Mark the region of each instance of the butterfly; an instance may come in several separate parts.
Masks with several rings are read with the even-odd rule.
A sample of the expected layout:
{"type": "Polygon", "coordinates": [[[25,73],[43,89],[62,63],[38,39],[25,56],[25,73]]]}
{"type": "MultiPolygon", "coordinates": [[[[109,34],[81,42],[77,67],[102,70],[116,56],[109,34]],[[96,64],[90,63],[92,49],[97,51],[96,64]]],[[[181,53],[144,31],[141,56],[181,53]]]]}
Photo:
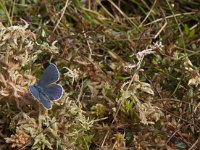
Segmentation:
{"type": "Polygon", "coordinates": [[[63,93],[63,89],[61,85],[55,83],[59,80],[59,72],[56,65],[52,63],[45,69],[45,70],[40,79],[37,83],[38,84],[32,85],[34,86],[29,86],[29,90],[33,97],[38,101],[47,109],[51,109],[51,101],[55,101],[59,100],[62,96],[63,93]]]}

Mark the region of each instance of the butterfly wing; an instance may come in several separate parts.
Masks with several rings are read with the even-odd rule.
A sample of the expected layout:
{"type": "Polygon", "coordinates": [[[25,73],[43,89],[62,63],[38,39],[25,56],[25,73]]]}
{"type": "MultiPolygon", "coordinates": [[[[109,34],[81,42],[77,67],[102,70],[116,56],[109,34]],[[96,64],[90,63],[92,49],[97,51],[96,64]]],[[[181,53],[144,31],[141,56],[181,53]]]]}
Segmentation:
{"type": "Polygon", "coordinates": [[[57,84],[53,83],[55,84],[49,84],[51,85],[42,88],[42,89],[45,93],[46,94],[47,94],[50,100],[56,101],[60,99],[63,93],[63,89],[61,85],[57,84]]]}
{"type": "Polygon", "coordinates": [[[39,92],[36,88],[35,86],[29,86],[29,90],[32,95],[35,99],[39,100],[39,92]]]}
{"type": "Polygon", "coordinates": [[[63,91],[63,90],[62,86],[55,83],[59,78],[59,72],[56,66],[56,65],[51,63],[45,70],[36,86],[29,86],[29,90],[30,92],[33,96],[35,98],[47,109],[49,109],[51,108],[51,104],[50,100],[54,100],[55,101],[60,99],[62,95],[63,91]]]}
{"type": "Polygon", "coordinates": [[[38,90],[37,86],[29,86],[29,90],[33,97],[39,101],[46,109],[51,109],[51,103],[49,98],[44,93],[39,90],[38,90]]]}
{"type": "Polygon", "coordinates": [[[59,72],[55,64],[51,63],[45,70],[40,79],[38,83],[38,85],[42,87],[42,88],[51,84],[57,81],[58,81],[59,77],[59,72]]]}

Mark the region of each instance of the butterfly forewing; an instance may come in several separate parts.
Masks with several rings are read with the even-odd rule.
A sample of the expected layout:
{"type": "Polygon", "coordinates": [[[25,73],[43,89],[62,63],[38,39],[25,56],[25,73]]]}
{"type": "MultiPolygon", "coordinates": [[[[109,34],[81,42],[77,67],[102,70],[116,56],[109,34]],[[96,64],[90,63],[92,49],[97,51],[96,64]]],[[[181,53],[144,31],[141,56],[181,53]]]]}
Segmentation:
{"type": "Polygon", "coordinates": [[[50,84],[49,86],[41,88],[43,89],[43,90],[48,96],[50,100],[54,100],[55,101],[60,99],[62,95],[63,91],[63,89],[61,85],[57,84],[53,83],[55,84],[50,84]]]}
{"type": "Polygon", "coordinates": [[[44,87],[56,82],[57,80],[58,82],[59,76],[59,72],[55,64],[50,64],[45,70],[40,79],[38,83],[39,86],[44,87]]]}

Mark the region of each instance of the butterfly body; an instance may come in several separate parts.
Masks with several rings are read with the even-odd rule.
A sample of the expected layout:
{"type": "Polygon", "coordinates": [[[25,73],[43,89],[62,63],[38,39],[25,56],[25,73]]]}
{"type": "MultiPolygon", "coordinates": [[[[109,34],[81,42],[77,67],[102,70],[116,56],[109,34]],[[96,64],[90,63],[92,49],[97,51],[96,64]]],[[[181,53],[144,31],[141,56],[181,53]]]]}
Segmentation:
{"type": "Polygon", "coordinates": [[[62,95],[63,91],[62,85],[56,84],[56,80],[57,82],[59,78],[59,72],[55,64],[50,64],[46,69],[40,79],[36,85],[30,86],[29,85],[29,90],[33,97],[37,100],[47,109],[51,109],[51,101],[56,101],[60,99],[62,95]]]}

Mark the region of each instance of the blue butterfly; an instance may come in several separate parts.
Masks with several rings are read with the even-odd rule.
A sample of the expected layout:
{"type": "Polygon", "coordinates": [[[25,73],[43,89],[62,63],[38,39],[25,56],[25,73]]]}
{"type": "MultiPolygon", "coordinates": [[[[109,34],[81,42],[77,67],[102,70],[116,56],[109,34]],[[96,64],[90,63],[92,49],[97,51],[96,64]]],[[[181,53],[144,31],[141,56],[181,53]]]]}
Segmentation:
{"type": "Polygon", "coordinates": [[[59,80],[59,72],[55,64],[51,63],[46,69],[42,75],[40,79],[36,85],[30,86],[29,85],[29,90],[33,97],[39,101],[46,109],[51,109],[51,100],[54,101],[56,101],[60,99],[63,93],[63,89],[61,85],[54,83],[59,80]]]}

